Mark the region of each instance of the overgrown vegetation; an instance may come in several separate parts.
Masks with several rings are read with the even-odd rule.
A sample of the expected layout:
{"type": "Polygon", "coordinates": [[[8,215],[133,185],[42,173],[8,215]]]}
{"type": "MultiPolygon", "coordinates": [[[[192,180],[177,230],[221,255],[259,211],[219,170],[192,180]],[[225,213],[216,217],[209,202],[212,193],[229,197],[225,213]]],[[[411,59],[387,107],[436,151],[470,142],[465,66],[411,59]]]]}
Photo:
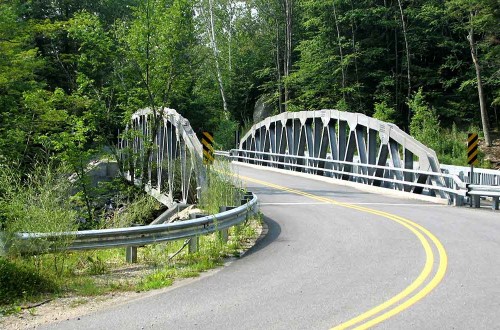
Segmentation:
{"type": "Polygon", "coordinates": [[[212,165],[207,168],[207,188],[202,192],[200,203],[199,201],[200,208],[210,214],[215,214],[219,212],[219,206],[239,206],[242,194],[242,189],[241,191],[242,184],[233,174],[230,167],[230,163],[225,161],[217,161],[212,165]]]}
{"type": "MultiPolygon", "coordinates": [[[[251,219],[243,224],[229,229],[229,241],[224,243],[219,233],[199,237],[199,250],[188,255],[185,241],[178,241],[149,245],[138,248],[139,264],[142,270],[138,275],[122,278],[116,275],[127,269],[124,249],[97,251],[67,252],[63,247],[71,242],[71,238],[57,242],[35,241],[31,247],[16,239],[19,233],[61,232],[74,230],[81,225],[79,215],[75,208],[75,198],[71,180],[68,180],[67,168],[61,166],[37,165],[34,172],[39,174],[23,180],[7,169],[1,167],[2,197],[0,204],[7,235],[2,240],[8,244],[8,254],[0,258],[0,314],[15,312],[32,302],[60,295],[92,296],[112,291],[147,290],[171,285],[176,278],[192,277],[222,264],[227,257],[238,257],[248,242],[256,237],[261,218],[251,219]],[[55,253],[44,253],[53,248],[60,250],[55,253]]],[[[92,228],[105,228],[122,227],[151,222],[159,211],[159,203],[153,198],[121,180],[116,179],[110,182],[103,182],[95,189],[90,197],[93,207],[93,223],[85,223],[92,228]],[[105,203],[104,207],[97,208],[98,203],[105,203]]],[[[206,213],[218,213],[221,205],[238,205],[242,192],[240,184],[232,177],[228,162],[216,162],[210,169],[201,207],[206,213]]]]}
{"type": "MultiPolygon", "coordinates": [[[[200,248],[199,252],[191,254],[183,254],[176,258],[174,262],[165,260],[164,255],[169,255],[168,251],[158,254],[149,254],[148,261],[153,263],[156,267],[154,271],[140,281],[138,285],[139,289],[144,290],[153,289],[171,285],[176,278],[197,277],[200,273],[221,265],[227,257],[239,257],[242,252],[250,240],[255,239],[258,232],[256,230],[260,225],[260,217],[256,217],[245,224],[233,227],[229,231],[229,241],[226,243],[222,242],[218,233],[200,237],[200,248]],[[159,261],[158,256],[163,256],[159,261]]],[[[161,245],[148,247],[151,249],[156,249],[161,248],[161,245]]]]}
{"type": "MultiPolygon", "coordinates": [[[[441,163],[455,165],[463,165],[467,163],[467,156],[464,151],[465,147],[465,141],[467,141],[467,132],[462,132],[458,130],[456,124],[453,124],[451,128],[442,128],[439,121],[436,111],[429,103],[425,101],[422,89],[419,89],[417,93],[410,99],[408,105],[413,114],[412,120],[410,124],[410,134],[422,143],[435,151],[441,163]]],[[[478,158],[484,167],[488,167],[488,164],[484,163],[483,158],[484,154],[480,154],[478,158]]],[[[480,132],[479,128],[471,126],[468,130],[470,132],[480,132]]]]}
{"type": "Polygon", "coordinates": [[[32,265],[25,263],[15,262],[2,257],[0,257],[0,306],[14,303],[18,301],[29,301],[39,299],[45,295],[55,293],[59,290],[53,276],[48,277],[47,274],[42,273],[32,265]]]}
{"type": "Polygon", "coordinates": [[[256,238],[260,224],[260,217],[255,217],[244,224],[229,229],[229,240],[226,244],[220,240],[220,236],[216,233],[200,237],[199,252],[188,254],[186,248],[172,258],[175,253],[184,245],[184,241],[178,241],[149,245],[138,249],[138,266],[133,267],[139,269],[136,274],[129,274],[121,277],[120,274],[126,274],[125,249],[73,252],[65,254],[65,262],[63,268],[56,272],[54,266],[57,261],[50,255],[8,258],[0,257],[0,314],[19,311],[19,306],[26,306],[30,303],[61,295],[93,296],[115,291],[140,291],[153,289],[171,285],[177,279],[197,276],[202,272],[221,265],[227,257],[238,257],[247,248],[248,242],[256,238]]]}
{"type": "Polygon", "coordinates": [[[0,186],[2,191],[0,195],[0,214],[5,231],[6,239],[9,243],[9,254],[21,254],[24,248],[29,251],[33,250],[43,253],[52,248],[59,250],[64,248],[71,240],[63,238],[51,241],[41,238],[31,242],[28,247],[25,241],[20,241],[15,233],[37,233],[52,232],[57,233],[77,230],[76,217],[77,213],[71,205],[70,198],[71,184],[67,177],[67,169],[63,166],[55,166],[51,164],[38,164],[26,178],[21,178],[18,173],[8,168],[0,168],[0,186]]]}

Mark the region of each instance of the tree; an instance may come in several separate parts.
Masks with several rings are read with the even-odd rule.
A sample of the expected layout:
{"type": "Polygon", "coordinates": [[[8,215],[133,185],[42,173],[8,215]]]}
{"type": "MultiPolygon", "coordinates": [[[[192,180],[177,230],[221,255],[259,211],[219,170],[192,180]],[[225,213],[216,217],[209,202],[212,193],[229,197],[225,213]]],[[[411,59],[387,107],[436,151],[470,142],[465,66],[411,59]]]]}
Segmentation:
{"type": "Polygon", "coordinates": [[[487,146],[491,146],[492,143],[489,131],[489,122],[486,99],[483,83],[483,71],[478,50],[478,39],[482,40],[491,35],[495,38],[498,31],[498,20],[500,5],[498,2],[491,0],[475,0],[471,1],[461,0],[451,0],[447,2],[447,7],[450,15],[458,21],[454,28],[466,35],[470,50],[471,57],[476,75],[476,82],[479,101],[482,125],[485,141],[487,146]]]}
{"type": "MultiPolygon", "coordinates": [[[[223,106],[223,115],[226,120],[229,118],[229,112],[227,102],[226,94],[222,72],[220,62],[220,53],[218,45],[217,38],[214,8],[213,0],[206,1],[201,1],[198,8],[200,12],[203,19],[203,24],[206,30],[206,35],[208,36],[209,42],[210,47],[213,53],[213,58],[215,65],[215,70],[218,84],[223,106]]],[[[229,22],[231,23],[233,17],[229,17],[229,22]]],[[[228,62],[231,63],[230,56],[228,62]]],[[[229,25],[229,32],[231,28],[229,25]]]]}
{"type": "Polygon", "coordinates": [[[134,19],[128,24],[123,23],[119,29],[121,47],[120,51],[123,56],[122,73],[129,94],[135,94],[139,101],[133,103],[134,107],[130,111],[134,111],[142,105],[148,107],[152,112],[148,136],[143,137],[145,150],[140,161],[141,171],[141,181],[143,185],[147,184],[149,160],[152,153],[157,132],[163,119],[161,109],[169,106],[172,98],[172,92],[176,87],[176,83],[182,81],[183,75],[190,70],[192,48],[194,41],[193,10],[190,1],[184,0],[148,0],[138,4],[134,12],[134,19]]]}
{"type": "Polygon", "coordinates": [[[33,132],[30,128],[33,120],[33,115],[23,110],[23,94],[27,93],[42,87],[43,83],[38,80],[36,72],[44,65],[44,61],[37,56],[37,49],[34,45],[33,26],[27,22],[18,19],[19,9],[13,4],[1,3],[0,8],[0,121],[5,124],[0,125],[0,161],[9,166],[19,165],[23,167],[30,162],[33,151],[33,132]]]}

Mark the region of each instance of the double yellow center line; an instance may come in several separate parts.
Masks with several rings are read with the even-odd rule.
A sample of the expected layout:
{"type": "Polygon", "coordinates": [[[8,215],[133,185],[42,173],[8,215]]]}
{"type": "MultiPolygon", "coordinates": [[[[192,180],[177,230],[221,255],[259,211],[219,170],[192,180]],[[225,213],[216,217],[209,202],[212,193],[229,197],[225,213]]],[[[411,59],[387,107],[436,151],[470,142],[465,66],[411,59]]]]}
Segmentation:
{"type": "Polygon", "coordinates": [[[408,286],[402,291],[388,300],[357,316],[333,328],[334,330],[351,328],[360,329],[366,329],[376,325],[403,311],[422,299],[434,289],[441,281],[446,273],[447,265],[447,254],[442,244],[429,230],[414,222],[399,216],[385,212],[361,206],[340,202],[335,200],[263,181],[256,179],[243,176],[238,176],[243,180],[259,184],[265,186],[303,196],[319,201],[383,217],[399,224],[413,233],[419,240],[425,252],[426,259],[424,267],[417,278],[408,286]],[[435,257],[432,245],[438,253],[439,259],[435,273],[431,280],[427,281],[432,274],[434,269],[435,257]]]}

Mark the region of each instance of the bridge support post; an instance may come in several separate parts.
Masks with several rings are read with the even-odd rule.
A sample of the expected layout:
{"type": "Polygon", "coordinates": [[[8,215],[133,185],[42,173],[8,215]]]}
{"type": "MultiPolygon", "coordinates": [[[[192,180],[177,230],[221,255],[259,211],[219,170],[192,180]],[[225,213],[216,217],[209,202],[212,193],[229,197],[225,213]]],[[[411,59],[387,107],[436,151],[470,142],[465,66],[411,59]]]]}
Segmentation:
{"type": "Polygon", "coordinates": [[[126,249],[126,262],[131,263],[137,263],[137,246],[127,246],[126,249]]]}
{"type": "Polygon", "coordinates": [[[480,195],[475,195],[471,196],[472,198],[472,207],[476,208],[480,208],[480,195]]]}

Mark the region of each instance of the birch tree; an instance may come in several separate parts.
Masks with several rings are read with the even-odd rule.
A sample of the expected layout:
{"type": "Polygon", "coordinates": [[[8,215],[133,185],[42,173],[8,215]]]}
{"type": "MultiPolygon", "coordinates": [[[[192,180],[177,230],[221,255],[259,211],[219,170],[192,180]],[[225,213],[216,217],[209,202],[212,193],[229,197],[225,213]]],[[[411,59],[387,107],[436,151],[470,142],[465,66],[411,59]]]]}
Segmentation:
{"type": "Polygon", "coordinates": [[[498,21],[495,22],[495,18],[491,15],[495,7],[498,9],[498,4],[493,1],[469,0],[452,0],[447,3],[450,14],[460,22],[456,27],[457,30],[465,34],[465,38],[468,42],[472,61],[476,77],[476,82],[481,118],[482,128],[486,145],[491,147],[492,143],[489,128],[489,121],[485,93],[483,85],[483,81],[481,61],[478,50],[478,44],[477,37],[484,38],[489,27],[498,25],[498,21]]]}
{"type": "Polygon", "coordinates": [[[228,119],[230,114],[228,107],[225,86],[223,76],[220,63],[221,58],[219,49],[218,44],[216,26],[215,18],[216,20],[214,5],[213,0],[201,0],[198,8],[200,12],[203,22],[209,41],[209,45],[212,50],[216,76],[222,101],[223,107],[223,113],[224,119],[228,119]]]}
{"type": "MultiPolygon", "coordinates": [[[[403,34],[405,45],[406,62],[407,80],[407,99],[409,100],[411,96],[411,79],[410,56],[410,52],[408,38],[407,26],[405,21],[405,17],[401,0],[398,0],[398,4],[401,23],[403,34]]],[[[411,110],[409,108],[408,110],[408,123],[410,123],[411,114],[411,110]]]]}

